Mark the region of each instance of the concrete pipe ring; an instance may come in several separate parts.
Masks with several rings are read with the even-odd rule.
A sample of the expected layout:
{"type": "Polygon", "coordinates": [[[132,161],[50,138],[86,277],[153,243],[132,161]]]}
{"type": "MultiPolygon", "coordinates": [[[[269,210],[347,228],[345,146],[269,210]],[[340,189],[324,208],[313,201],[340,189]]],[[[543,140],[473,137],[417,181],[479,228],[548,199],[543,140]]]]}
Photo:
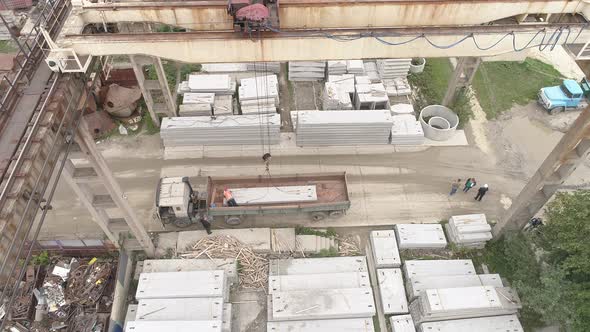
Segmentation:
{"type": "Polygon", "coordinates": [[[423,72],[425,66],[426,60],[425,58],[413,58],[411,61],[409,71],[412,73],[419,73],[423,72]]]}
{"type": "Polygon", "coordinates": [[[454,136],[457,127],[459,123],[459,117],[450,109],[441,105],[431,105],[422,109],[420,113],[419,120],[422,126],[426,138],[437,141],[443,141],[448,140],[454,136]]]}
{"type": "Polygon", "coordinates": [[[312,220],[316,222],[323,220],[327,217],[327,214],[324,212],[312,212],[311,215],[312,220]]]}
{"type": "Polygon", "coordinates": [[[334,219],[341,218],[344,214],[344,212],[340,210],[334,210],[329,213],[329,217],[334,219]]]}
{"type": "Polygon", "coordinates": [[[229,225],[236,226],[236,225],[240,225],[242,222],[241,218],[238,216],[227,216],[225,219],[225,223],[229,225]]]}

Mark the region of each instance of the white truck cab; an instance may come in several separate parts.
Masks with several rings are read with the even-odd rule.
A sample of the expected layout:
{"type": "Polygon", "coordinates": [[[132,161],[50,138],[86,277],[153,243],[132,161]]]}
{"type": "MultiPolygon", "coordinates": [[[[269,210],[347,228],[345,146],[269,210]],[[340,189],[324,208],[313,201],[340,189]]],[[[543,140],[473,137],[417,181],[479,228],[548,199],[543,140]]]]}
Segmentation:
{"type": "Polygon", "coordinates": [[[173,223],[178,226],[188,225],[192,223],[194,216],[194,205],[192,199],[193,195],[193,191],[189,181],[188,177],[166,177],[160,179],[156,195],[156,210],[159,218],[163,224],[173,223]]]}

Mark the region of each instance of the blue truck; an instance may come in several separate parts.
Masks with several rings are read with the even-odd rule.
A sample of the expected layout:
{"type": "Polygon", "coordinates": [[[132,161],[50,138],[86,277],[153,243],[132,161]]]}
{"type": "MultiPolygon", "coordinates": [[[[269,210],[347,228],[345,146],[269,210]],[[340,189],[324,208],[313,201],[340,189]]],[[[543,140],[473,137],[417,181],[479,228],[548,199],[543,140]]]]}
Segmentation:
{"type": "Polygon", "coordinates": [[[574,80],[569,79],[563,80],[562,84],[558,86],[546,87],[541,89],[538,94],[538,102],[552,115],[562,112],[569,109],[580,109],[588,106],[588,98],[590,95],[590,84],[584,77],[579,83],[574,80]]]}

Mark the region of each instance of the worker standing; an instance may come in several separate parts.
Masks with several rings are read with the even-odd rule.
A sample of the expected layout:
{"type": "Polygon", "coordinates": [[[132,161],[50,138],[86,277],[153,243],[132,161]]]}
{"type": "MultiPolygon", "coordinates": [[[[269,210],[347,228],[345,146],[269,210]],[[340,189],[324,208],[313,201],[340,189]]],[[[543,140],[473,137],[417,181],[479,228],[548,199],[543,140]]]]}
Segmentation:
{"type": "Polygon", "coordinates": [[[202,225],[206,231],[208,235],[212,234],[211,228],[211,224],[209,221],[207,216],[203,216],[199,218],[199,220],[202,225]]]}
{"type": "Polygon", "coordinates": [[[223,193],[226,200],[228,206],[233,207],[239,206],[235,200],[231,191],[227,188],[225,188],[223,193]]]}
{"type": "Polygon", "coordinates": [[[474,199],[479,201],[483,200],[482,199],[485,195],[489,189],[488,184],[484,184],[483,186],[478,189],[478,192],[474,199]]]}
{"type": "Polygon", "coordinates": [[[457,179],[457,181],[454,181],[451,186],[451,190],[449,194],[449,196],[451,196],[455,194],[460,186],[462,180],[461,179],[457,179]]]}
{"type": "Polygon", "coordinates": [[[476,179],[474,178],[469,178],[466,182],[464,187],[463,192],[467,192],[477,184],[476,179]]]}

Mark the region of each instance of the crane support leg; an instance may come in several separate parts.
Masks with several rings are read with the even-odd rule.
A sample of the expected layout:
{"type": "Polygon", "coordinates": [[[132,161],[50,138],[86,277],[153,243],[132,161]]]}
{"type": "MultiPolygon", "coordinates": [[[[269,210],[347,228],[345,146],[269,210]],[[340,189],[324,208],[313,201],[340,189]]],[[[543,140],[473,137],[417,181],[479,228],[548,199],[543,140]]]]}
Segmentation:
{"type": "Polygon", "coordinates": [[[569,130],[561,139],[520,193],[513,201],[511,206],[493,230],[494,235],[499,235],[509,230],[518,230],[523,228],[529,220],[545,205],[578,165],[589,157],[590,153],[590,106],[582,112],[569,130]]]}
{"type": "Polygon", "coordinates": [[[456,95],[458,89],[464,87],[471,85],[472,82],[481,62],[481,57],[461,57],[457,59],[457,64],[448,85],[447,90],[443,99],[442,104],[447,107],[454,102],[456,95]]]}

